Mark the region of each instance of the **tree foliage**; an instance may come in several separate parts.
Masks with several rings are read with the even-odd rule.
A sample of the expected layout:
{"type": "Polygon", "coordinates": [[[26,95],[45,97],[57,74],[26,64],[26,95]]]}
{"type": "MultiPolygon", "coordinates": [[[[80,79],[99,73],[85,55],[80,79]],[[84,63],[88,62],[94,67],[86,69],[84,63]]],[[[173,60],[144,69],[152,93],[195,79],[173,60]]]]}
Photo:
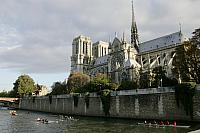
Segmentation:
{"type": "Polygon", "coordinates": [[[93,86],[91,86],[97,90],[94,91],[98,92],[105,89],[111,89],[109,85],[110,81],[108,77],[107,79],[107,76],[104,74],[98,73],[100,74],[96,74],[98,75],[91,81],[93,86]]]}
{"type": "Polygon", "coordinates": [[[191,119],[193,119],[193,97],[195,93],[196,83],[192,82],[186,82],[182,83],[176,86],[175,91],[175,96],[178,108],[180,106],[180,102],[182,104],[186,113],[186,115],[190,115],[191,119]]]}
{"type": "Polygon", "coordinates": [[[166,74],[166,70],[161,66],[157,66],[159,67],[155,67],[152,71],[152,76],[153,80],[152,83],[152,87],[156,87],[161,86],[161,87],[174,86],[178,84],[178,81],[174,78],[172,79],[167,77],[166,74]]]}
{"type": "Polygon", "coordinates": [[[104,74],[100,74],[100,73],[95,76],[97,77],[94,77],[94,78],[90,80],[91,81],[87,83],[83,86],[77,89],[76,89],[75,93],[79,93],[94,92],[100,92],[102,90],[107,89],[112,90],[116,90],[118,87],[118,85],[114,83],[111,83],[109,78],[104,74]]]}
{"type": "Polygon", "coordinates": [[[122,81],[120,85],[117,90],[126,90],[137,89],[138,87],[137,83],[133,81],[122,81]]]}
{"type": "Polygon", "coordinates": [[[162,68],[164,67],[161,66],[157,66],[159,67],[155,67],[152,71],[153,75],[153,86],[158,87],[158,86],[162,86],[162,82],[166,79],[166,70],[162,68]]]}
{"type": "Polygon", "coordinates": [[[36,83],[35,88],[36,86],[35,93],[36,96],[40,94],[39,93],[42,89],[43,86],[38,84],[37,85],[36,83]]]}
{"type": "Polygon", "coordinates": [[[9,97],[9,92],[5,91],[1,91],[3,92],[0,92],[0,97],[9,97]]]}
{"type": "Polygon", "coordinates": [[[142,68],[140,71],[139,85],[139,88],[144,89],[142,88],[147,88],[151,87],[151,79],[150,70],[149,70],[145,72],[143,72],[142,68]]]}
{"type": "Polygon", "coordinates": [[[174,68],[173,70],[177,77],[178,79],[180,75],[180,77],[182,80],[183,81],[189,81],[193,80],[197,83],[200,83],[200,29],[196,29],[193,33],[193,34],[192,38],[185,42],[181,46],[177,47],[176,51],[176,55],[174,60],[173,62],[174,68]]]}
{"type": "Polygon", "coordinates": [[[74,73],[70,74],[70,75],[67,82],[67,93],[71,93],[79,91],[79,89],[85,85],[90,81],[90,77],[88,75],[81,73],[75,72],[77,73],[74,73]]]}
{"type": "Polygon", "coordinates": [[[64,84],[60,82],[56,82],[50,87],[52,88],[52,92],[49,94],[54,95],[66,94],[67,92],[67,86],[64,84]]]}
{"type": "Polygon", "coordinates": [[[17,97],[14,92],[14,90],[10,90],[12,91],[4,91],[0,92],[0,97],[17,97]]]}
{"type": "Polygon", "coordinates": [[[103,110],[105,114],[105,116],[110,116],[110,101],[111,99],[110,94],[110,90],[106,89],[105,89],[101,91],[100,92],[100,96],[102,104],[103,110]]]}
{"type": "Polygon", "coordinates": [[[32,78],[30,76],[26,75],[21,75],[21,77],[20,75],[16,81],[15,81],[13,89],[14,93],[13,91],[14,95],[18,96],[17,95],[19,94],[21,96],[25,95],[29,95],[35,92],[36,88],[34,84],[34,82],[32,78]]]}

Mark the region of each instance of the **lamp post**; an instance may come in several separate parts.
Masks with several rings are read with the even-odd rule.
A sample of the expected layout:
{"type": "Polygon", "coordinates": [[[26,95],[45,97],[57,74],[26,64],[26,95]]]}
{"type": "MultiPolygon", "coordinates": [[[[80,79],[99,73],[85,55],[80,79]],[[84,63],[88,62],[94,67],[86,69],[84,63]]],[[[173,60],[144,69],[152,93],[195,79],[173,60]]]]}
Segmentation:
{"type": "Polygon", "coordinates": [[[90,81],[90,92],[91,90],[91,73],[89,73],[90,81]]]}
{"type": "Polygon", "coordinates": [[[160,82],[160,87],[162,87],[162,76],[160,82]]]}

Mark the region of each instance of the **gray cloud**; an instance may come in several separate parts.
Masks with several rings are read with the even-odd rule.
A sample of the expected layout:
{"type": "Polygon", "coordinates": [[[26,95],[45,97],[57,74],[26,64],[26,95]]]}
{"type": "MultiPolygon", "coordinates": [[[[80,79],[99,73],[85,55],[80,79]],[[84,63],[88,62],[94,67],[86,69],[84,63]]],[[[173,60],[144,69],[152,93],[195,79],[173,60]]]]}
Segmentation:
{"type": "MultiPolygon", "coordinates": [[[[52,73],[65,72],[70,70],[71,43],[73,38],[81,34],[83,34],[91,37],[94,42],[98,40],[103,40],[107,41],[109,38],[114,36],[114,32],[121,34],[125,32],[128,39],[130,35],[131,13],[131,1],[113,0],[106,1],[106,0],[51,0],[20,0],[20,2],[16,0],[2,0],[0,6],[0,68],[7,68],[26,73],[52,73]]],[[[157,37],[179,30],[179,23],[181,22],[183,26],[183,30],[188,36],[194,29],[199,27],[200,19],[200,13],[198,5],[200,5],[200,1],[194,0],[147,0],[135,0],[134,2],[136,18],[141,41],[145,41],[157,37]]]]}

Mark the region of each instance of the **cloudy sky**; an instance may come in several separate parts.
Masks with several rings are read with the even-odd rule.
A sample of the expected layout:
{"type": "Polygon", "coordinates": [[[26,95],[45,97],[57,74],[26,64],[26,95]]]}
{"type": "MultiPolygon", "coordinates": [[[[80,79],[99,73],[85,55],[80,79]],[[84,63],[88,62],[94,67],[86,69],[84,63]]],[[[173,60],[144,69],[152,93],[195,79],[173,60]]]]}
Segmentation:
{"type": "MultiPolygon", "coordinates": [[[[119,38],[124,31],[128,40],[130,35],[131,15],[131,0],[19,0],[1,0],[0,3],[0,90],[11,90],[16,79],[22,74],[28,74],[33,78],[36,83],[43,84],[49,87],[56,81],[62,81],[67,78],[70,70],[71,43],[73,38],[81,34],[92,37],[93,42],[100,40],[108,41],[110,37],[114,37],[114,33],[117,32],[119,38]]],[[[174,32],[179,31],[179,23],[181,23],[183,32],[186,36],[190,37],[195,28],[200,28],[200,0],[134,0],[135,13],[141,42],[174,32]]]]}

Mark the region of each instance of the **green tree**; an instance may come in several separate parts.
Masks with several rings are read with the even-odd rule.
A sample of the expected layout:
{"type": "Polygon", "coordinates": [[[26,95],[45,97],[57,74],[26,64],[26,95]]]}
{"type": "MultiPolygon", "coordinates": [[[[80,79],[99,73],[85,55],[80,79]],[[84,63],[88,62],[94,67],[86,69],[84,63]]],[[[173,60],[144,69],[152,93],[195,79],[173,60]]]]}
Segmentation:
{"type": "Polygon", "coordinates": [[[140,73],[139,84],[139,88],[144,89],[142,88],[147,88],[151,87],[151,80],[152,78],[150,74],[150,69],[147,70],[149,71],[144,71],[141,69],[140,68],[140,73]]]}
{"type": "Polygon", "coordinates": [[[0,97],[9,97],[9,92],[8,92],[4,90],[1,92],[0,93],[0,97]]]}
{"type": "Polygon", "coordinates": [[[21,77],[20,75],[16,81],[15,81],[13,89],[13,95],[17,96],[18,93],[19,95],[20,96],[27,95],[27,94],[29,95],[35,92],[36,88],[34,84],[34,82],[32,78],[30,76],[26,75],[21,75],[21,77]]]}
{"type": "Polygon", "coordinates": [[[81,87],[82,87],[88,83],[89,83],[90,79],[91,78],[87,75],[82,73],[77,72],[75,73],[70,74],[70,75],[67,82],[67,93],[70,93],[79,92],[81,87]]]}
{"type": "Polygon", "coordinates": [[[35,88],[36,86],[35,95],[39,95],[39,93],[42,89],[42,85],[37,84],[36,83],[35,88]]]}
{"type": "Polygon", "coordinates": [[[14,90],[8,91],[2,90],[4,91],[0,92],[0,97],[16,97],[15,93],[14,95],[14,90]]]}
{"type": "Polygon", "coordinates": [[[152,70],[153,78],[152,86],[154,87],[163,86],[163,81],[164,83],[167,78],[165,74],[166,74],[166,70],[162,68],[164,67],[160,66],[157,66],[159,67],[156,67],[152,70]]]}
{"type": "Polygon", "coordinates": [[[137,83],[133,81],[122,81],[119,87],[118,86],[118,90],[128,90],[137,89],[138,87],[137,83]]]}
{"type": "Polygon", "coordinates": [[[188,81],[193,80],[197,83],[200,83],[200,29],[196,29],[193,33],[193,34],[192,38],[185,42],[181,46],[177,47],[176,51],[176,55],[174,60],[173,63],[174,67],[173,71],[176,75],[178,79],[179,77],[183,80],[181,81],[188,81]]]}
{"type": "Polygon", "coordinates": [[[8,92],[9,94],[8,98],[9,97],[17,97],[17,92],[16,94],[14,90],[12,90],[8,92]]]}
{"type": "Polygon", "coordinates": [[[173,67],[172,71],[178,80],[179,79],[181,78],[182,81],[188,81],[190,80],[189,69],[187,62],[188,58],[189,58],[186,52],[185,46],[186,47],[190,45],[190,43],[191,42],[187,41],[183,43],[184,44],[176,48],[176,56],[174,57],[173,64],[174,67],[173,67]]]}
{"type": "Polygon", "coordinates": [[[191,119],[193,119],[193,97],[195,93],[196,87],[196,83],[192,82],[184,82],[180,84],[178,84],[175,88],[175,99],[176,97],[177,106],[180,107],[180,102],[183,106],[185,111],[186,111],[186,115],[190,115],[191,119]]]}
{"type": "Polygon", "coordinates": [[[66,94],[67,93],[67,89],[66,85],[60,82],[56,82],[51,86],[52,90],[51,95],[55,95],[66,94]]]}
{"type": "Polygon", "coordinates": [[[110,79],[104,74],[99,73],[95,76],[97,77],[94,77],[93,81],[92,79],[93,85],[93,87],[97,89],[95,90],[96,92],[106,89],[112,89],[109,87],[110,79]]]}
{"type": "Polygon", "coordinates": [[[110,90],[117,90],[118,86],[118,85],[114,83],[110,83],[110,79],[104,74],[100,74],[100,73],[95,76],[97,77],[95,77],[89,82],[80,88],[78,92],[80,93],[91,92],[101,92],[99,91],[107,89],[110,90]]]}
{"type": "Polygon", "coordinates": [[[171,78],[173,79],[167,77],[166,74],[166,70],[161,66],[157,66],[159,67],[155,67],[152,72],[153,78],[152,87],[156,87],[160,86],[165,87],[170,86],[174,86],[178,84],[178,82],[175,78],[171,78]]]}

